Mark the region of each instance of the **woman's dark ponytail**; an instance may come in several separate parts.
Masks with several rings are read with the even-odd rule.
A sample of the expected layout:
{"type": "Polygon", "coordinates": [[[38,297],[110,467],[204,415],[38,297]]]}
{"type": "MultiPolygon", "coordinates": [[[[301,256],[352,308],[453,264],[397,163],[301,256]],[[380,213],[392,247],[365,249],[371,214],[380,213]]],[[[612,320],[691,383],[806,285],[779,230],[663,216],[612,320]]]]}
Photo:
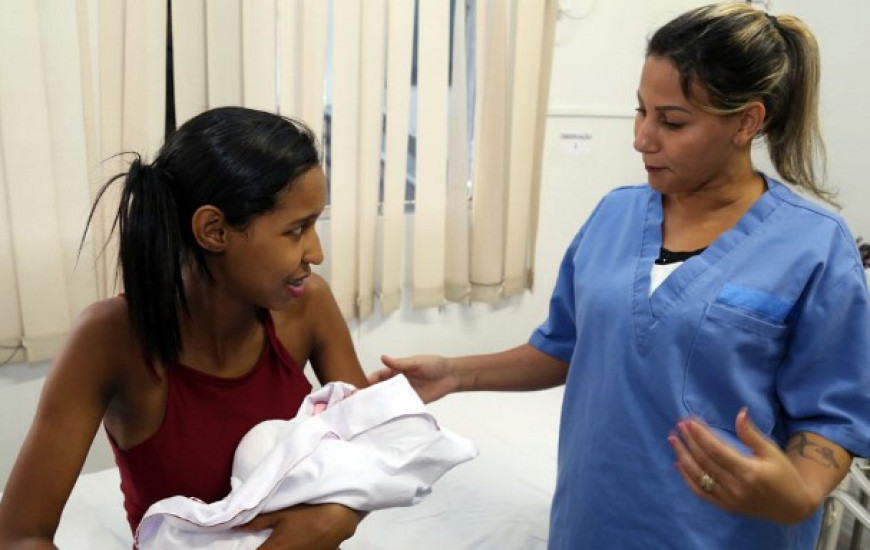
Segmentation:
{"type": "Polygon", "coordinates": [[[178,315],[187,306],[183,287],[182,274],[184,252],[177,209],[171,188],[170,175],[158,166],[145,164],[137,154],[124,180],[116,222],[119,234],[119,259],[123,276],[124,289],[134,330],[144,338],[143,346],[147,358],[166,364],[176,363],[181,347],[180,325],[178,315]]]}

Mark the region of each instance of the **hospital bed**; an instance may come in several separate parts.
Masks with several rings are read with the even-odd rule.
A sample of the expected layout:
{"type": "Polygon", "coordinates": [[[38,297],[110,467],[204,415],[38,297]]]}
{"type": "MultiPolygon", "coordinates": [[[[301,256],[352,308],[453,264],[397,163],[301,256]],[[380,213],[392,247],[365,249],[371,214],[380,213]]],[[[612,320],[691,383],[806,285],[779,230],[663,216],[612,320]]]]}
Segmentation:
{"type": "MultiPolygon", "coordinates": [[[[416,506],[378,511],[371,514],[361,523],[355,536],[341,546],[346,550],[545,550],[547,544],[549,507],[555,480],[557,428],[563,390],[557,389],[529,393],[481,393],[452,395],[428,406],[441,425],[473,440],[481,453],[478,457],[450,471],[434,485],[432,493],[416,506]]],[[[117,469],[112,468],[81,475],[64,512],[55,541],[62,550],[130,550],[132,541],[123,510],[117,469]]],[[[870,515],[865,504],[870,498],[867,461],[855,461],[849,475],[825,503],[822,532],[816,550],[870,550],[870,515]]]]}
{"type": "MultiPolygon", "coordinates": [[[[355,536],[342,545],[342,550],[472,550],[544,550],[547,544],[549,507],[555,481],[557,430],[562,390],[556,389],[529,393],[481,393],[452,395],[428,406],[440,425],[474,441],[480,453],[478,457],[451,470],[434,485],[432,493],[416,506],[372,512],[360,525],[355,536]]],[[[63,550],[129,550],[133,543],[124,515],[117,468],[111,468],[80,475],[64,513],[54,542],[63,550]]]]}
{"type": "Polygon", "coordinates": [[[851,465],[848,475],[830,495],[825,504],[820,535],[816,550],[870,550],[870,491],[870,463],[865,459],[855,459],[851,465]]]}

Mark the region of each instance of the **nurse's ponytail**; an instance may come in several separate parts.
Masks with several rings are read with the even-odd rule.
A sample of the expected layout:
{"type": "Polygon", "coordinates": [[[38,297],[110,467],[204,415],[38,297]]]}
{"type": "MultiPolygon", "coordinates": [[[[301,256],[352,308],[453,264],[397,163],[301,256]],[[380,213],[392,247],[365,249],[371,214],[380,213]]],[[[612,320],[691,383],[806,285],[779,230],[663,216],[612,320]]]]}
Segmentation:
{"type": "Polygon", "coordinates": [[[682,14],[656,31],[648,43],[646,54],[670,59],[678,69],[684,94],[700,108],[713,114],[726,115],[738,113],[753,102],[762,101],[766,112],[765,121],[758,135],[765,137],[774,167],[783,179],[833,205],[835,193],[824,187],[826,155],[820,129],[818,107],[819,99],[820,57],[817,43],[812,33],[800,19],[789,15],[773,16],[744,3],[724,2],[700,7],[682,14]],[[695,84],[707,91],[708,98],[703,103],[691,89],[695,84]]]}

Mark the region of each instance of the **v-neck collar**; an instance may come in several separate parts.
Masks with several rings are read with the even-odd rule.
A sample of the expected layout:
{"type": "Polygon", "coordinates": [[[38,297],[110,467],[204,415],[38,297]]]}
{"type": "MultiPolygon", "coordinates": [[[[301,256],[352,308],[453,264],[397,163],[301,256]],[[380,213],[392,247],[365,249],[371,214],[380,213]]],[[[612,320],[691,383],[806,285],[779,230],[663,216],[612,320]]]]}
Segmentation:
{"type": "Polygon", "coordinates": [[[690,292],[693,285],[717,275],[721,272],[720,263],[729,253],[737,247],[759,226],[776,207],[779,183],[763,174],[767,189],[733,227],[721,235],[701,253],[689,259],[667,277],[650,296],[650,277],[653,263],[658,256],[662,245],[663,198],[660,193],[650,188],[644,223],[641,251],[635,274],[633,305],[635,331],[640,352],[644,350],[651,330],[684,300],[684,296],[690,292]]]}

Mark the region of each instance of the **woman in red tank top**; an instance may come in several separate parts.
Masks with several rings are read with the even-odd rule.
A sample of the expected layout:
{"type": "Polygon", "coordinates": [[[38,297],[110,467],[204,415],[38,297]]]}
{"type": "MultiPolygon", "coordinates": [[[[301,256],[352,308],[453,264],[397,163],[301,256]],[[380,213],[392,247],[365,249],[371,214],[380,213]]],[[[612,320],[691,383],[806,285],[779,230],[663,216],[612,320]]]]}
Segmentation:
{"type": "MultiPolygon", "coordinates": [[[[112,179],[102,191],[119,179],[122,185],[117,221],[124,295],[98,302],[83,310],[46,380],[36,417],[0,500],[0,548],[24,543],[50,547],[62,510],[101,422],[108,434],[119,466],[128,518],[134,531],[147,507],[159,499],[178,494],[215,502],[229,493],[230,470],[236,445],[247,430],[264,419],[291,419],[311,387],[301,369],[309,361],[320,384],[341,380],[362,388],[367,384],[344,320],[326,282],[310,270],[324,259],[315,225],[326,203],[326,187],[315,137],[304,124],[266,112],[228,106],[211,110],[192,118],[171,135],[150,165],[136,155],[127,172],[112,179]]],[[[339,504],[296,507],[260,516],[245,527],[250,530],[273,529],[268,544],[288,548],[333,550],[354,532],[361,515],[339,504]]]]}

